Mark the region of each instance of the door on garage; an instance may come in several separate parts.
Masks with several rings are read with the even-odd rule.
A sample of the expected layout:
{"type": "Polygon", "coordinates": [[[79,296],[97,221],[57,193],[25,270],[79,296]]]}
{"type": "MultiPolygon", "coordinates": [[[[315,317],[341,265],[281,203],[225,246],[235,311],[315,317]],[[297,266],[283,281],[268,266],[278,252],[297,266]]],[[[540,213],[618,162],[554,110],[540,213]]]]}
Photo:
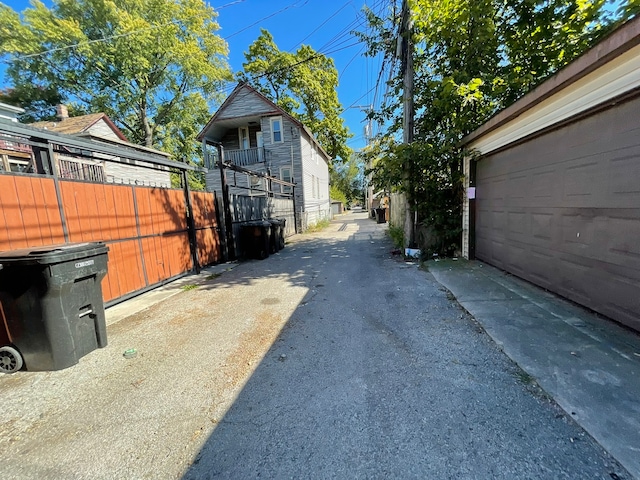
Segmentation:
{"type": "Polygon", "coordinates": [[[640,331],[640,96],[579,119],[536,137],[481,158],[476,165],[475,249],[477,258],[521,277],[608,316],[640,331]]]}

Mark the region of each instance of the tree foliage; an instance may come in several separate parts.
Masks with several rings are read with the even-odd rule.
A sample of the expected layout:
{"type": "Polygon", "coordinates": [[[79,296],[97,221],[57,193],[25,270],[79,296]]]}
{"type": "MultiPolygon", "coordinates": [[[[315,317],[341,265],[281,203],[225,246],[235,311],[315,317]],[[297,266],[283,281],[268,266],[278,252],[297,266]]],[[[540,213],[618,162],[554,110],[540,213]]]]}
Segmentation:
{"type": "Polygon", "coordinates": [[[226,44],[217,34],[216,12],[201,0],[54,0],[51,8],[37,0],[21,14],[0,3],[0,52],[9,58],[8,76],[13,85],[7,94],[19,100],[34,120],[45,118],[52,110],[42,111],[42,107],[62,102],[69,103],[77,111],[104,112],[118,125],[132,142],[164,149],[180,160],[190,159],[196,155],[198,148],[194,141],[199,126],[206,122],[209,114],[208,100],[215,97],[223,82],[232,78],[224,57],[227,51],[226,44]]]}
{"type": "Polygon", "coordinates": [[[332,59],[318,53],[309,46],[303,45],[294,53],[280,51],[269,32],[263,29],[260,36],[251,44],[245,55],[244,71],[238,74],[239,79],[247,82],[310,129],[320,144],[334,160],[338,158],[346,162],[351,154],[351,150],[347,145],[347,141],[351,136],[340,115],[344,111],[337,97],[338,73],[332,59]]]}
{"type": "MultiPolygon", "coordinates": [[[[402,124],[402,71],[399,67],[390,81],[391,100],[373,114],[376,120],[388,127],[367,151],[368,160],[374,165],[372,172],[375,184],[406,193],[410,204],[416,209],[421,224],[440,235],[436,251],[451,253],[459,243],[462,193],[462,162],[465,154],[459,146],[462,139],[492,116],[582,53],[612,27],[614,19],[606,12],[604,0],[415,0],[409,2],[413,27],[409,33],[415,45],[414,62],[415,144],[404,146],[397,143],[402,124]]],[[[366,11],[371,34],[358,34],[369,46],[369,55],[383,54],[392,59],[397,49],[395,40],[400,30],[400,13],[398,7],[383,18],[366,11]]]]}
{"type": "Polygon", "coordinates": [[[330,172],[331,190],[331,199],[342,201],[345,205],[350,206],[357,202],[361,202],[364,196],[364,163],[358,154],[353,153],[347,161],[335,166],[330,172]]]}

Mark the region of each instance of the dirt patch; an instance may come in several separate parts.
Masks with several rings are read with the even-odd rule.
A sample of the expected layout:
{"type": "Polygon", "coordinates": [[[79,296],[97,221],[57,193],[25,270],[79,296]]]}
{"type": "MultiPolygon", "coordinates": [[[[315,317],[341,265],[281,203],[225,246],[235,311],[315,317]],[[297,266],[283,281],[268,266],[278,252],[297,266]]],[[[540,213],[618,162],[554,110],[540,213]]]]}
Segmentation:
{"type": "Polygon", "coordinates": [[[230,353],[226,359],[222,370],[222,374],[225,378],[225,383],[230,387],[235,389],[240,384],[244,382],[271,347],[276,340],[283,326],[283,320],[281,315],[271,311],[260,311],[256,317],[251,329],[242,333],[234,350],[230,353]]]}

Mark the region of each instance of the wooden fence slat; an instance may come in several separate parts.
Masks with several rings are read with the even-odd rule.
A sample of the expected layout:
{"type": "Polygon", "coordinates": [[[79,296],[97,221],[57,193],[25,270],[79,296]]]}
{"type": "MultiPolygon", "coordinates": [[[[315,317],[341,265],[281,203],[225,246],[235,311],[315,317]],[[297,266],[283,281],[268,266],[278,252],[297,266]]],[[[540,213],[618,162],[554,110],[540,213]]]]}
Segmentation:
{"type": "Polygon", "coordinates": [[[45,179],[32,179],[31,184],[33,195],[35,211],[37,216],[42,243],[44,245],[50,245],[55,243],[52,234],[52,226],[49,220],[49,213],[43,187],[45,179]]]}
{"type": "MultiPolygon", "coordinates": [[[[109,277],[110,272],[109,271],[109,260],[107,266],[107,275],[103,278],[101,283],[103,300],[106,302],[115,298],[112,292],[111,285],[111,280],[109,277]]],[[[111,247],[110,251],[108,255],[112,254],[111,253],[111,247]]]]}
{"type": "Polygon", "coordinates": [[[10,250],[17,247],[12,247],[11,239],[18,234],[17,228],[19,225],[17,220],[16,211],[19,209],[17,195],[13,176],[0,176],[0,207],[2,207],[2,213],[0,216],[1,225],[0,226],[0,251],[10,250]]]}
{"type": "Polygon", "coordinates": [[[68,181],[59,181],[62,197],[63,207],[65,214],[69,236],[69,242],[82,242],[82,235],[77,207],[77,203],[75,194],[72,183],[68,181]]]}
{"type": "Polygon", "coordinates": [[[172,191],[174,199],[174,208],[176,223],[175,230],[185,230],[188,228],[187,223],[187,218],[186,214],[187,210],[184,194],[185,193],[174,190],[172,191]]]}
{"type": "Polygon", "coordinates": [[[8,197],[6,203],[3,202],[3,208],[5,212],[5,220],[7,223],[7,229],[9,236],[9,250],[16,249],[25,248],[29,246],[25,230],[21,211],[19,190],[16,188],[15,177],[11,177],[11,181],[6,184],[8,197]]]}
{"type": "Polygon", "coordinates": [[[105,185],[101,184],[95,184],[95,197],[96,215],[100,230],[100,238],[96,241],[107,241],[111,239],[110,235],[109,222],[106,209],[106,202],[105,185]]]}
{"type": "MultiPolygon", "coordinates": [[[[54,178],[7,174],[0,174],[0,250],[9,250],[65,242],[60,209],[64,211],[70,242],[103,241],[109,246],[108,261],[108,272],[102,284],[104,300],[110,301],[188,271],[193,268],[186,213],[186,201],[183,191],[125,185],[101,184],[64,180],[59,181],[62,206],[58,205],[54,178]]],[[[200,264],[205,265],[219,261],[219,240],[215,225],[214,195],[210,193],[191,192],[197,248],[200,264]]]]}
{"type": "Polygon", "coordinates": [[[125,242],[126,253],[125,274],[129,280],[129,292],[140,290],[146,286],[145,283],[142,271],[142,264],[137,238],[129,241],[125,242]]]}
{"type": "Polygon", "coordinates": [[[109,285],[110,297],[105,297],[103,291],[103,297],[105,301],[112,300],[121,296],[126,292],[121,288],[120,275],[120,263],[121,255],[119,243],[113,243],[109,245],[108,259],[107,274],[103,283],[108,282],[109,285]]]}
{"type": "Polygon", "coordinates": [[[118,232],[117,215],[115,207],[114,191],[116,187],[109,185],[104,185],[104,210],[107,221],[107,230],[105,233],[105,237],[109,240],[118,239],[118,232]]]}
{"type": "Polygon", "coordinates": [[[118,214],[118,221],[120,233],[119,238],[132,238],[137,236],[136,220],[134,206],[133,204],[134,200],[132,187],[123,185],[118,187],[118,193],[116,206],[118,214]]]}
{"type": "Polygon", "coordinates": [[[142,251],[145,261],[145,268],[147,279],[150,284],[154,284],[159,281],[159,277],[157,274],[157,266],[155,261],[153,252],[154,248],[153,241],[155,240],[152,238],[144,238],[141,240],[142,246],[142,251]]]}
{"type": "Polygon", "coordinates": [[[10,201],[9,197],[7,193],[8,188],[5,185],[8,179],[0,176],[0,251],[10,250],[9,232],[8,231],[9,223],[5,216],[4,208],[10,201]]]}
{"type": "Polygon", "coordinates": [[[15,182],[16,188],[19,193],[20,209],[26,237],[27,246],[40,246],[45,244],[42,237],[38,216],[38,211],[35,201],[32,183],[32,179],[28,177],[15,176],[15,182]]]}

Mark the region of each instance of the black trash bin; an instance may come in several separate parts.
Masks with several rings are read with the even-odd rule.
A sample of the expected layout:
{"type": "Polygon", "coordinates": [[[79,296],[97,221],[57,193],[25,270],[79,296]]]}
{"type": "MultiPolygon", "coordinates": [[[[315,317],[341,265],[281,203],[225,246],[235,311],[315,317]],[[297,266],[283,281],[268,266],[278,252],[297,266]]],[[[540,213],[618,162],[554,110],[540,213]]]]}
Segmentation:
{"type": "Polygon", "coordinates": [[[83,243],[46,246],[5,252],[0,252],[0,321],[4,323],[7,342],[0,346],[0,372],[11,373],[23,367],[30,371],[60,370],[76,364],[80,358],[94,350],[108,345],[101,282],[107,272],[107,257],[108,247],[101,243],[83,243]]]}
{"type": "Polygon", "coordinates": [[[270,251],[272,254],[284,248],[285,244],[285,231],[286,219],[269,219],[272,229],[271,228],[270,251]]]}
{"type": "Polygon", "coordinates": [[[376,214],[377,222],[378,224],[385,223],[386,223],[386,209],[384,208],[376,208],[376,214]]]}
{"type": "Polygon", "coordinates": [[[279,235],[278,239],[280,243],[280,249],[283,249],[285,246],[286,223],[286,219],[278,219],[280,220],[280,224],[279,235]]]}
{"type": "Polygon", "coordinates": [[[268,258],[270,250],[271,228],[271,223],[267,221],[255,221],[241,225],[241,244],[244,256],[248,258],[263,259],[268,258]]]}

